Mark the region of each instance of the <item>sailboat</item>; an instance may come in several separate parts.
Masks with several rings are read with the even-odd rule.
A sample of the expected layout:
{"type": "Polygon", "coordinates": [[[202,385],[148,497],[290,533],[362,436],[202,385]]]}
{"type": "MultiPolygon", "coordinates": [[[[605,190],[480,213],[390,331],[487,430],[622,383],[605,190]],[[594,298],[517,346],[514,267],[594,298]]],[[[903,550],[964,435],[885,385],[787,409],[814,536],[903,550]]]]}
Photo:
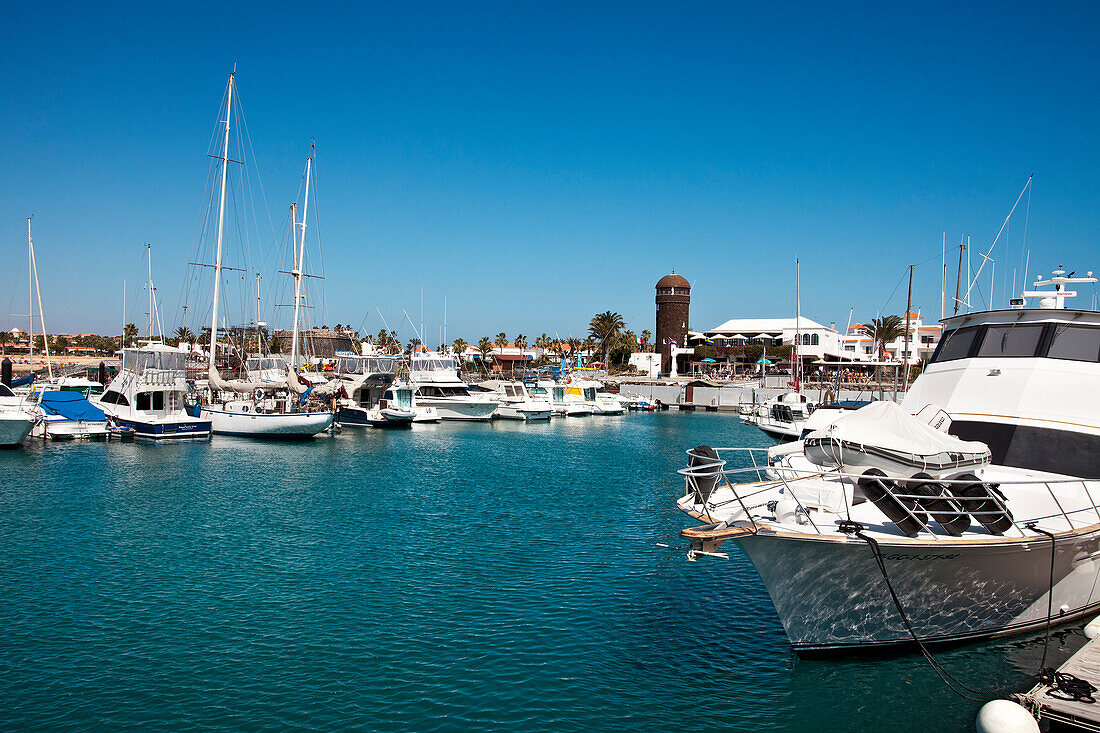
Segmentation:
{"type": "MultiPolygon", "coordinates": [[[[332,410],[308,411],[300,398],[308,391],[299,381],[293,367],[277,392],[270,383],[223,379],[216,366],[219,301],[224,230],[229,145],[235,74],[230,74],[228,85],[223,148],[221,158],[221,183],[218,216],[210,342],[208,358],[208,400],[199,407],[199,417],[211,422],[213,432],[217,434],[272,439],[308,439],[330,427],[335,416],[332,410]]],[[[298,337],[298,313],[301,271],[300,260],[296,258],[294,271],[295,283],[295,307],[294,344],[296,352],[298,337]]],[[[306,199],[301,229],[304,250],[305,215],[308,204],[309,179],[312,160],[311,156],[307,162],[306,185],[306,199]]]]}
{"type": "Polygon", "coordinates": [[[47,382],[40,386],[32,383],[29,395],[30,401],[36,403],[33,410],[36,421],[30,431],[30,436],[58,440],[85,439],[106,439],[109,433],[107,417],[82,395],[75,392],[63,392],[55,381],[49,350],[49,341],[44,323],[44,316],[29,217],[27,223],[28,259],[29,347],[30,359],[33,373],[33,334],[34,315],[32,295],[37,297],[38,312],[47,370],[47,382]]]}

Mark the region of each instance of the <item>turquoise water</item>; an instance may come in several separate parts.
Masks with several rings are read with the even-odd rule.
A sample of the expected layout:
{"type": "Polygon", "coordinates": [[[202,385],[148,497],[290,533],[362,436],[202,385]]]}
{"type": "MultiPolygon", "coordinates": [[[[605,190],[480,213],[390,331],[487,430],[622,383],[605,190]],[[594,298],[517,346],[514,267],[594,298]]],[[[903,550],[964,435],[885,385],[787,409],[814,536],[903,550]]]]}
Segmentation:
{"type": "MultiPolygon", "coordinates": [[[[180,445],[53,444],[0,453],[0,700],[0,729],[179,728],[443,730],[670,730],[675,729],[972,730],[977,705],[951,695],[917,655],[807,662],[792,655],[762,584],[735,546],[729,560],[686,561],[683,552],[662,549],[688,521],[673,506],[683,486],[674,473],[691,445],[766,445],[764,437],[729,415],[663,413],[519,423],[418,425],[407,431],[353,430],[306,444],[269,444],[229,438],[180,445]]],[[[1043,639],[1027,637],[940,651],[940,661],[974,687],[1018,682],[1038,665],[1043,639]]],[[[1078,629],[1056,634],[1051,659],[1058,664],[1084,642],[1078,629]]]]}

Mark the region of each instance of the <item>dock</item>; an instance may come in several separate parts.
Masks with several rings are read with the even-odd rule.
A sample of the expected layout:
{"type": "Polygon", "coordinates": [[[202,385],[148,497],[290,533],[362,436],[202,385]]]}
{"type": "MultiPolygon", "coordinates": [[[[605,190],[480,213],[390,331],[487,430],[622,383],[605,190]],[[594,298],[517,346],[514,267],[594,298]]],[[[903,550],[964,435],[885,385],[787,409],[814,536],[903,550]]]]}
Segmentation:
{"type": "MultiPolygon", "coordinates": [[[[1095,693],[1097,701],[1092,703],[1074,698],[1040,682],[1027,693],[1016,694],[1012,698],[1033,713],[1037,718],[1057,723],[1071,730],[1093,731],[1100,732],[1100,693],[1095,693]]],[[[1100,637],[1092,639],[1065,662],[1058,670],[1058,674],[1069,674],[1100,688],[1100,637]]]]}

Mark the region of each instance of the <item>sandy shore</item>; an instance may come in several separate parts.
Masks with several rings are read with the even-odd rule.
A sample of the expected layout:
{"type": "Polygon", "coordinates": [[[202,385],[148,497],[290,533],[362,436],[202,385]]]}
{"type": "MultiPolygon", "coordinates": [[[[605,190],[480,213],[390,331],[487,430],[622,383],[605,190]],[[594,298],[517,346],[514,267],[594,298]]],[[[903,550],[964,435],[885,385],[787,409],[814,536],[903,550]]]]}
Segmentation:
{"type": "MultiPolygon", "coordinates": [[[[97,367],[101,361],[110,361],[113,357],[98,357],[62,355],[60,356],[51,356],[50,361],[55,372],[68,369],[76,366],[97,367]]],[[[13,375],[17,377],[28,374],[31,370],[31,363],[26,354],[10,355],[3,357],[12,360],[13,375]]],[[[35,371],[43,370],[47,367],[45,357],[35,354],[33,366],[35,371]]]]}

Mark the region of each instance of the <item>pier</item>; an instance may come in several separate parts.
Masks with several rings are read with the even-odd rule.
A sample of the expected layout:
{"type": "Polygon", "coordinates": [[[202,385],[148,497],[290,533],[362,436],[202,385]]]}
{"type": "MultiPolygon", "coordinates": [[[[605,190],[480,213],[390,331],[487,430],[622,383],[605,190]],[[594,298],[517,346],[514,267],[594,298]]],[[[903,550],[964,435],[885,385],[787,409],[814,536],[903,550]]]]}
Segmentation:
{"type": "MultiPolygon", "coordinates": [[[[1028,709],[1039,719],[1045,719],[1072,730],[1091,731],[1100,731],[1100,702],[1094,702],[1067,694],[1047,683],[1039,683],[1026,693],[1015,695],[1014,700],[1028,709]]],[[[1058,670],[1058,674],[1067,674],[1091,684],[1095,687],[1100,687],[1100,639],[1093,638],[1064,663],[1058,670]]]]}

